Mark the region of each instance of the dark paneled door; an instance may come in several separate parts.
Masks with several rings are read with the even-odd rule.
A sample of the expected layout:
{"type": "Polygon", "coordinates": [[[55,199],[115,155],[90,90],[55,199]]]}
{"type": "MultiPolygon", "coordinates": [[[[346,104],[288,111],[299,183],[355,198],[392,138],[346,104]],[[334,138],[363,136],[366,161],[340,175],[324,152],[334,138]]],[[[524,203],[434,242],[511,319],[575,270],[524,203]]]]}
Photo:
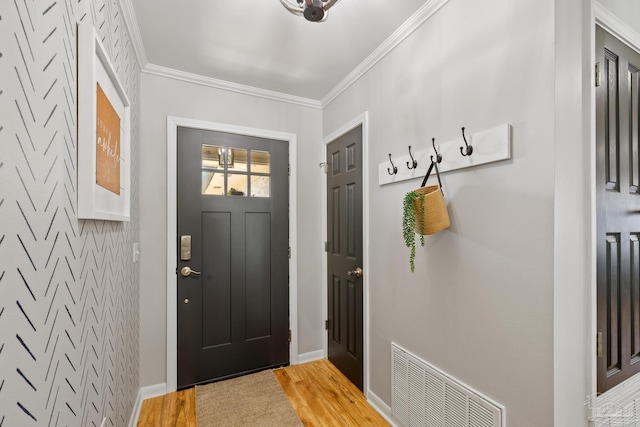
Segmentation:
{"type": "Polygon", "coordinates": [[[177,270],[178,320],[178,374],[177,383],[179,388],[289,363],[288,204],[288,142],[196,129],[178,128],[178,226],[177,270]]]}
{"type": "Polygon", "coordinates": [[[362,191],[362,127],[358,126],[327,146],[327,155],[328,171],[327,176],[328,262],[328,356],[330,361],[337,367],[359,388],[363,390],[363,282],[361,269],[363,260],[362,191]]]}
{"type": "Polygon", "coordinates": [[[596,114],[597,161],[596,170],[597,240],[597,322],[598,332],[597,391],[602,393],[640,371],[640,132],[640,55],[606,32],[598,27],[596,34],[596,56],[600,69],[600,85],[597,89],[596,114]]]}

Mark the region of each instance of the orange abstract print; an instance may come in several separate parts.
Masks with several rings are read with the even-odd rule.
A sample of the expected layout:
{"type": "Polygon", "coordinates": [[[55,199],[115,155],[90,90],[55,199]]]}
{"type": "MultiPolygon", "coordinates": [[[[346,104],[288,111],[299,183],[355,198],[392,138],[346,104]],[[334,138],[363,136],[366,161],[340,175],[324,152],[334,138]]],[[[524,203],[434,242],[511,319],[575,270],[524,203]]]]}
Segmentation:
{"type": "Polygon", "coordinates": [[[97,87],[96,134],[96,184],[120,196],[120,118],[98,82],[97,87]]]}

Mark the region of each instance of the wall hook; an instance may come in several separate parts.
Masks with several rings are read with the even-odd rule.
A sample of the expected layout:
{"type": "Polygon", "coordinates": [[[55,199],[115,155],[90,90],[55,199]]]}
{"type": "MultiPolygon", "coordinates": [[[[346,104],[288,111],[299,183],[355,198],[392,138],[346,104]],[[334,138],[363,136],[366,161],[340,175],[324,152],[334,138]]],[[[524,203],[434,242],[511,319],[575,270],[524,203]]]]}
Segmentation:
{"type": "MultiPolygon", "coordinates": [[[[442,161],[442,155],[439,153],[438,152],[435,146],[435,138],[432,138],[432,146],[434,151],[436,155],[436,158],[435,162],[437,163],[441,163],[442,161]]],[[[431,157],[431,161],[434,162],[433,156],[429,156],[431,157]]]]}
{"type": "Polygon", "coordinates": [[[473,147],[467,143],[467,141],[465,135],[465,127],[462,127],[462,135],[465,143],[465,147],[460,146],[460,151],[463,157],[464,156],[469,156],[471,155],[473,151],[473,147]]]}
{"type": "Polygon", "coordinates": [[[388,173],[389,175],[393,175],[397,174],[397,168],[393,163],[392,159],[391,158],[391,153],[389,153],[389,160],[391,164],[392,167],[390,168],[388,168],[388,173]]]}
{"type": "Polygon", "coordinates": [[[416,168],[418,164],[417,160],[414,159],[412,154],[411,151],[411,146],[409,146],[409,153],[411,158],[411,162],[408,161],[407,162],[407,168],[411,170],[416,168]],[[410,164],[411,163],[411,166],[410,164]]]}

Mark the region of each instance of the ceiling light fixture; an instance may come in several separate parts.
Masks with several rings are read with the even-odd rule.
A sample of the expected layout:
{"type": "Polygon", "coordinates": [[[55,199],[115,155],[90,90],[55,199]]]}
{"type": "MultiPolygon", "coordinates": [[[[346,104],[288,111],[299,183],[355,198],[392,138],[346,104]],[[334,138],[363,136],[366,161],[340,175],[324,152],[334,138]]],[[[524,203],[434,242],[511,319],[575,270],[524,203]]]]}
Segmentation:
{"type": "Polygon", "coordinates": [[[303,15],[308,21],[317,22],[322,22],[326,20],[328,15],[328,10],[339,0],[280,0],[283,6],[292,13],[298,15],[303,15]]]}

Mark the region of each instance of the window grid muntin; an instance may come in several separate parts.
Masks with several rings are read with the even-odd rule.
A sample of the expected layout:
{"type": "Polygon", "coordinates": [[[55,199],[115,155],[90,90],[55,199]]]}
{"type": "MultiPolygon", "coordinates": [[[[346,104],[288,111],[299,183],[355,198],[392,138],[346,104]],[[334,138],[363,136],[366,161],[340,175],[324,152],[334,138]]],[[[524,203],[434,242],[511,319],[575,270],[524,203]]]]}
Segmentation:
{"type": "MultiPolygon", "coordinates": [[[[246,191],[241,192],[243,197],[270,197],[271,191],[271,165],[270,152],[262,150],[257,150],[231,147],[227,146],[202,144],[202,156],[201,171],[202,169],[201,194],[209,196],[228,196],[232,195],[237,196],[241,194],[231,194],[230,176],[246,176],[246,191]],[[211,181],[216,174],[222,174],[222,194],[208,193],[211,181]],[[241,169],[229,168],[230,163],[229,158],[229,153],[236,153],[236,156],[232,157],[234,165],[244,157],[246,166],[246,170],[241,169]],[[252,188],[252,183],[259,180],[267,182],[265,195],[261,195],[252,188]],[[204,185],[206,173],[214,174],[209,181],[207,186],[204,185]],[[247,156],[237,156],[237,153],[246,153],[247,156]],[[265,170],[268,172],[262,172],[254,171],[254,169],[265,170]],[[258,164],[257,157],[262,157],[262,161],[258,164]],[[219,154],[217,158],[212,157],[216,152],[219,154]],[[266,177],[266,180],[260,180],[261,177],[266,177]],[[256,163],[254,164],[254,154],[256,158],[256,163]],[[220,166],[215,166],[216,160],[220,166]],[[209,157],[205,159],[205,152],[209,157]],[[220,156],[224,157],[221,163],[220,156]]],[[[220,188],[214,185],[211,190],[215,190],[220,188]]]]}

